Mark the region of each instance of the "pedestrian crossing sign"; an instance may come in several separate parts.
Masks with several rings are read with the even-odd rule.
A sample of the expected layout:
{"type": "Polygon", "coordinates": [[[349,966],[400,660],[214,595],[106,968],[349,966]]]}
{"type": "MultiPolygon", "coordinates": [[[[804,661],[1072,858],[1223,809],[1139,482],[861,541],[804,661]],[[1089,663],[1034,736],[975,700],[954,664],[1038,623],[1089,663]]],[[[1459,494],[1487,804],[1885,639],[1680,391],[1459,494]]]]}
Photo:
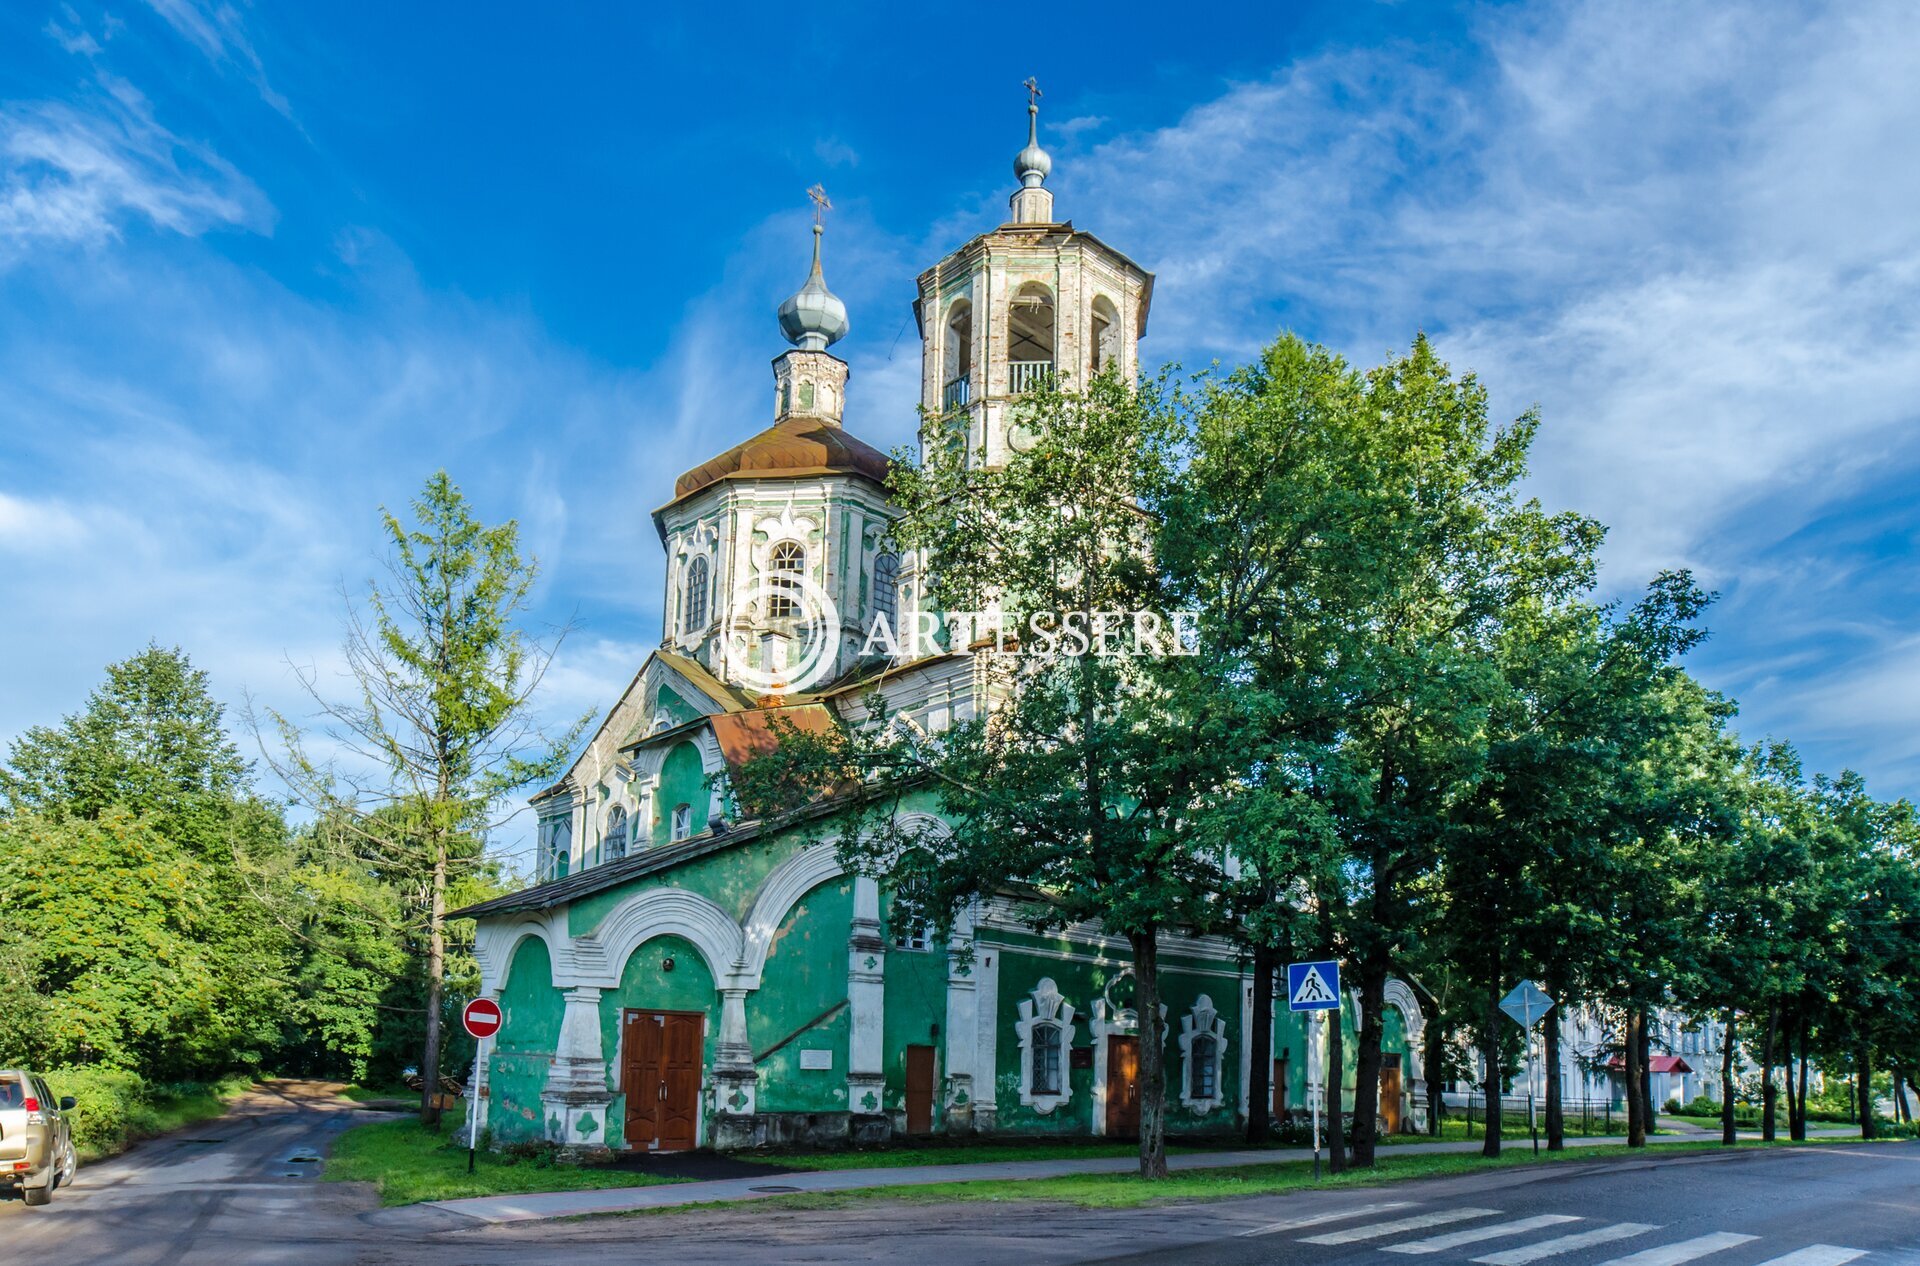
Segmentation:
{"type": "Polygon", "coordinates": [[[1341,1008],[1338,962],[1329,960],[1288,964],[1288,1007],[1291,1012],[1337,1010],[1341,1008]]]}

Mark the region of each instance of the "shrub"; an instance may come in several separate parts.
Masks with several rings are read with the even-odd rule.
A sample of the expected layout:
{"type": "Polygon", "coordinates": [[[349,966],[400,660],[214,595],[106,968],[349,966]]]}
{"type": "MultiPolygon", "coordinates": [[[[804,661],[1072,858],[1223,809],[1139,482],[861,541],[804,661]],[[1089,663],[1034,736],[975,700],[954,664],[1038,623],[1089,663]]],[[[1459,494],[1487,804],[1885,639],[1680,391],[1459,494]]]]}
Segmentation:
{"type": "Polygon", "coordinates": [[[150,1087],[137,1073],[105,1066],[73,1066],[48,1070],[45,1077],[56,1096],[72,1096],[78,1101],[71,1118],[74,1143],[80,1152],[99,1156],[121,1150],[133,1139],[155,1132],[159,1125],[150,1087]]]}

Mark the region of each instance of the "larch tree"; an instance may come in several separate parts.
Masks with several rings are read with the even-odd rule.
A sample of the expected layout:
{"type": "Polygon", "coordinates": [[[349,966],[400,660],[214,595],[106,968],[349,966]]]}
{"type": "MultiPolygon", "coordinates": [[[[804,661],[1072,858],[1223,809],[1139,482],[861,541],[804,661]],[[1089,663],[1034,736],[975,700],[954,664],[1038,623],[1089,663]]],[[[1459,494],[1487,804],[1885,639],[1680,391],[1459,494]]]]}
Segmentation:
{"type": "Polygon", "coordinates": [[[369,582],[363,604],[348,603],[344,649],[347,689],[336,698],[309,667],[298,674],[318,713],[312,730],[273,710],[264,714],[278,741],[269,758],[291,789],[364,862],[408,887],[412,919],[424,940],[425,1022],[420,1064],[423,1121],[435,1126],[443,1041],[448,895],[453,884],[485,864],[485,845],[506,792],[555,774],[585,727],[584,717],[556,739],[542,731],[533,702],[561,638],[541,641],[520,628],[538,572],[536,561],[521,554],[516,523],[488,526],[477,519],[461,491],[443,470],[428,479],[412,506],[412,525],[383,509],[387,580],[369,582]]]}

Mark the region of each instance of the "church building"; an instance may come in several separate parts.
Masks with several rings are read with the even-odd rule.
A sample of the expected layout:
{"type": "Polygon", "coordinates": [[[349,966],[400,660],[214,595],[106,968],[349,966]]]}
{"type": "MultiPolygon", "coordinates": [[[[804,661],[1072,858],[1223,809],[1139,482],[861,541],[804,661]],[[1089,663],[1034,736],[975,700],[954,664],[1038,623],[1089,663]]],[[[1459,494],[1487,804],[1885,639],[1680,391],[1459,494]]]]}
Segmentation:
{"type": "MultiPolygon", "coordinates": [[[[743,813],[729,791],[729,773],[777,740],[776,717],[807,731],[858,718],[876,687],[894,715],[931,734],[972,715],[980,677],[974,658],[917,644],[890,658],[868,654],[866,632],[877,613],[897,627],[925,604],[914,561],[889,548],[888,456],[843,429],[849,366],[830,350],[850,329],[845,306],[825,285],[816,221],[811,274],[777,314],[788,348],[773,360],[772,424],[681,475],[653,517],[667,560],[663,636],[564,778],[531,799],[538,818],[536,884],[455,914],[476,919],[481,988],[505,1013],[488,1062],[489,1126],[497,1143],[545,1140],[580,1150],[722,1148],[962,1134],[1130,1136],[1137,1131],[1139,1042],[1163,1043],[1170,1133],[1229,1133],[1244,1119],[1253,1060],[1270,1061],[1276,1111],[1307,1106],[1306,1032],[1278,1001],[1270,1049],[1249,1050],[1253,979],[1235,944],[1219,937],[1166,934],[1161,947],[1163,1014],[1150,1024],[1135,1013],[1127,942],[1091,924],[1038,934],[1011,898],[979,900],[946,934],[919,923],[874,880],[842,869],[826,809],[766,823],[743,813]]],[[[1012,403],[1049,376],[1071,391],[1108,367],[1132,381],[1153,295],[1153,275],[1091,233],[1057,217],[1033,105],[1007,222],[964,243],[919,275],[915,302],[926,416],[966,418],[971,447],[995,463],[1023,446],[1012,403]]],[[[1381,1114],[1390,1129],[1413,1129],[1425,1113],[1420,1008],[1409,986],[1389,987],[1381,1114]]],[[[931,794],[907,809],[943,829],[931,794]]],[[[1349,1052],[1358,1000],[1348,997],[1349,1052]]]]}

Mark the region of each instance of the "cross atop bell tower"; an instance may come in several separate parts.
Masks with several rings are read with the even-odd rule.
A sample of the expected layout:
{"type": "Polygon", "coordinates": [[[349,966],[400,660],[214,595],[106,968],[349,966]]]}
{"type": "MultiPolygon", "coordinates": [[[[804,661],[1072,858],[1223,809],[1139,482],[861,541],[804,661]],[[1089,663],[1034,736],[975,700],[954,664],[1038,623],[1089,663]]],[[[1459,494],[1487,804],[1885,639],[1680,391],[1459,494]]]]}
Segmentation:
{"type": "Polygon", "coordinates": [[[1027,144],[1015,159],[1015,174],[1022,184],[1010,200],[1013,223],[1040,224],[1053,222],[1053,194],[1044,188],[1044,182],[1051,169],[1051,157],[1039,145],[1037,135],[1038,101],[1042,93],[1035,78],[1030,76],[1023,82],[1029,96],[1029,136],[1027,144]]]}

